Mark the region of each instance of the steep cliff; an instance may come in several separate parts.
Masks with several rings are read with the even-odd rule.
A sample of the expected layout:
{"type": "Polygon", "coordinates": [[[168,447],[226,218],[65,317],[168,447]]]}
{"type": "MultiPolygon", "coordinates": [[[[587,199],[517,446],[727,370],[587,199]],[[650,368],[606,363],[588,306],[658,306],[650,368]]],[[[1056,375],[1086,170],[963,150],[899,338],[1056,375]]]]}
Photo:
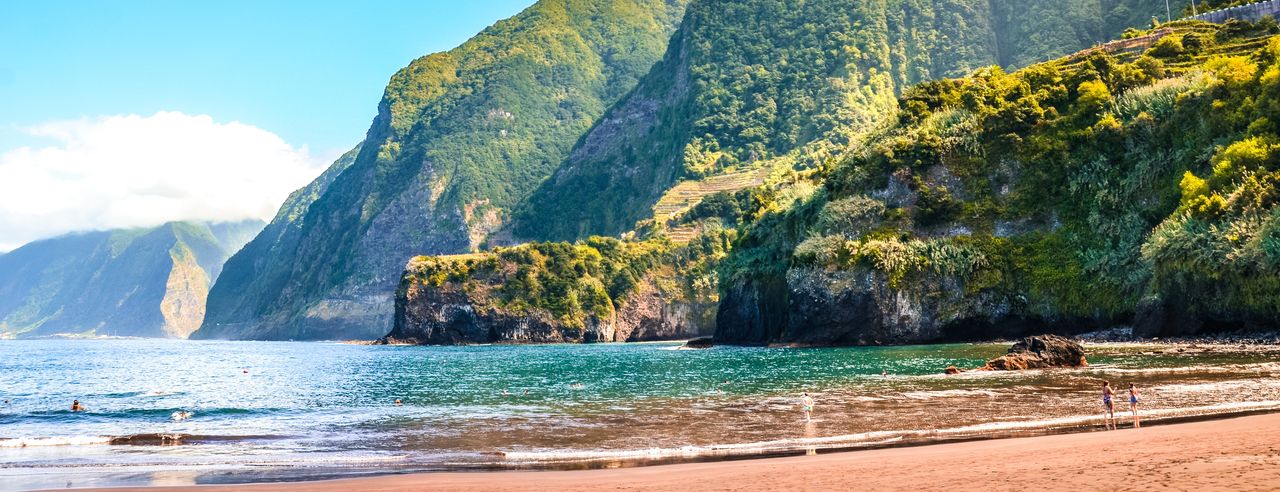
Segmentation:
{"type": "Polygon", "coordinates": [[[1143,25],[1165,8],[1163,0],[772,0],[724,1],[693,1],[661,62],[581,139],[566,160],[519,208],[512,228],[516,237],[537,240],[572,240],[594,234],[614,235],[634,229],[636,222],[647,218],[659,197],[677,181],[762,166],[818,166],[891,117],[896,93],[921,81],[964,75],[980,67],[998,64],[1017,67],[1070,53],[1118,36],[1124,28],[1143,25]]]}
{"type": "Polygon", "coordinates": [[[419,58],[392,77],[364,142],[341,164],[302,194],[245,253],[228,264],[226,275],[213,288],[204,326],[194,335],[199,338],[282,339],[376,338],[391,329],[392,295],[406,261],[416,254],[464,253],[481,246],[504,221],[510,209],[563,161],[575,141],[658,60],[684,9],[684,0],[542,0],[514,17],[495,24],[454,50],[419,58]]]}
{"type": "Polygon", "coordinates": [[[386,341],[428,344],[606,342],[682,339],[710,333],[714,326],[714,301],[679,287],[679,278],[695,270],[671,262],[681,256],[668,245],[653,243],[630,243],[595,237],[584,244],[543,243],[498,249],[491,253],[437,257],[417,257],[408,264],[397,293],[395,325],[386,341]]]}
{"type": "Polygon", "coordinates": [[[1280,95],[1280,26],[1267,21],[1257,25],[1176,23],[1143,36],[1009,74],[991,68],[962,79],[926,83],[903,94],[891,125],[817,173],[774,184],[774,195],[794,198],[756,211],[721,270],[722,300],[715,338],[729,343],[876,344],[983,338],[1045,332],[1071,333],[1114,324],[1132,324],[1141,335],[1189,334],[1207,330],[1246,329],[1280,323],[1280,252],[1278,199],[1280,95]]]}
{"type": "Polygon", "coordinates": [[[151,229],[123,230],[82,233],[33,242],[0,257],[0,338],[51,336],[55,335],[167,337],[184,338],[197,329],[205,313],[205,301],[210,285],[218,276],[225,260],[265,225],[260,220],[231,223],[172,223],[151,229]]]}

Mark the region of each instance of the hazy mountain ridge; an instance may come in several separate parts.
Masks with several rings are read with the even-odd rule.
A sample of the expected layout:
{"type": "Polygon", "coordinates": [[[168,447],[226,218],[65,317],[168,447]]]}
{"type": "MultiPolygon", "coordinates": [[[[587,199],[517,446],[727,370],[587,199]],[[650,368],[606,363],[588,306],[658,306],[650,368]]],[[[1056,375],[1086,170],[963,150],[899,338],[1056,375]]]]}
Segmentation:
{"type": "Polygon", "coordinates": [[[60,335],[93,336],[128,336],[184,338],[197,328],[204,315],[207,290],[219,274],[226,259],[265,224],[257,219],[227,223],[174,222],[150,229],[131,229],[77,233],[33,242],[0,256],[0,337],[36,337],[60,335]]]}

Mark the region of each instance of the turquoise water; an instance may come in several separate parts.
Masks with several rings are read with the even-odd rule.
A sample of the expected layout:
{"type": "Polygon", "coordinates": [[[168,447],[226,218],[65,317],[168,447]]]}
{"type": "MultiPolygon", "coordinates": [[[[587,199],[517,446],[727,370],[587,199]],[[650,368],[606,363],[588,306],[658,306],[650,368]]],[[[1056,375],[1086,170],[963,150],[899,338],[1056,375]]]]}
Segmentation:
{"type": "Polygon", "coordinates": [[[104,485],[214,483],[311,478],[397,471],[542,466],[607,466],[693,458],[856,446],[1096,424],[1098,416],[1097,383],[1104,378],[1120,384],[1133,380],[1143,391],[1143,411],[1154,418],[1280,407],[1280,366],[1273,351],[1152,354],[1149,346],[1091,346],[1091,369],[943,376],[946,366],[973,367],[1006,350],[1004,345],[954,345],[821,349],[715,348],[708,350],[676,350],[676,344],[437,347],[368,346],[325,343],[216,342],[119,340],[0,341],[0,423],[0,489],[104,485]],[[804,422],[796,400],[806,390],[818,400],[813,422],[804,422]],[[72,399],[79,399],[87,411],[70,412],[72,399]]]}

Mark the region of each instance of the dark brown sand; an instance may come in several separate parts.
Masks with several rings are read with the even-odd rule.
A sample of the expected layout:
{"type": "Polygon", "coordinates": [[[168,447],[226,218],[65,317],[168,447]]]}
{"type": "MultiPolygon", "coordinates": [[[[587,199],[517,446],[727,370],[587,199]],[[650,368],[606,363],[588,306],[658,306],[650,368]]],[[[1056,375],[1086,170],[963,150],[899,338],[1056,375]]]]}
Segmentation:
{"type": "Polygon", "coordinates": [[[245,485],[116,489],[154,492],[166,490],[333,491],[447,491],[470,490],[501,491],[731,491],[938,490],[1220,490],[1247,491],[1280,490],[1280,413],[1190,423],[1050,436],[993,440],[779,458],[583,471],[432,473],[321,481],[245,485]]]}

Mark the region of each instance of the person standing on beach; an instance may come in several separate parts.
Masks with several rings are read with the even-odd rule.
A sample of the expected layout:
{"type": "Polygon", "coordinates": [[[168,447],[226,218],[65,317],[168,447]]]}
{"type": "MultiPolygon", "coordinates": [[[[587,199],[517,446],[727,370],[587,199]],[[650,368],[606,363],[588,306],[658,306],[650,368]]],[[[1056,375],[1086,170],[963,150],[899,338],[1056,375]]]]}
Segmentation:
{"type": "Polygon", "coordinates": [[[1114,393],[1110,385],[1109,381],[1104,381],[1102,385],[1103,396],[1104,416],[1105,424],[1107,429],[1111,430],[1115,430],[1115,421],[1113,399],[1114,393]]]}
{"type": "Polygon", "coordinates": [[[805,416],[806,422],[810,422],[814,406],[814,399],[806,392],[802,393],[801,403],[803,412],[805,416]]]}
{"type": "Polygon", "coordinates": [[[1134,428],[1140,428],[1140,420],[1137,409],[1139,400],[1138,396],[1139,392],[1135,385],[1131,382],[1128,387],[1129,396],[1129,400],[1134,421],[1134,428]]]}

